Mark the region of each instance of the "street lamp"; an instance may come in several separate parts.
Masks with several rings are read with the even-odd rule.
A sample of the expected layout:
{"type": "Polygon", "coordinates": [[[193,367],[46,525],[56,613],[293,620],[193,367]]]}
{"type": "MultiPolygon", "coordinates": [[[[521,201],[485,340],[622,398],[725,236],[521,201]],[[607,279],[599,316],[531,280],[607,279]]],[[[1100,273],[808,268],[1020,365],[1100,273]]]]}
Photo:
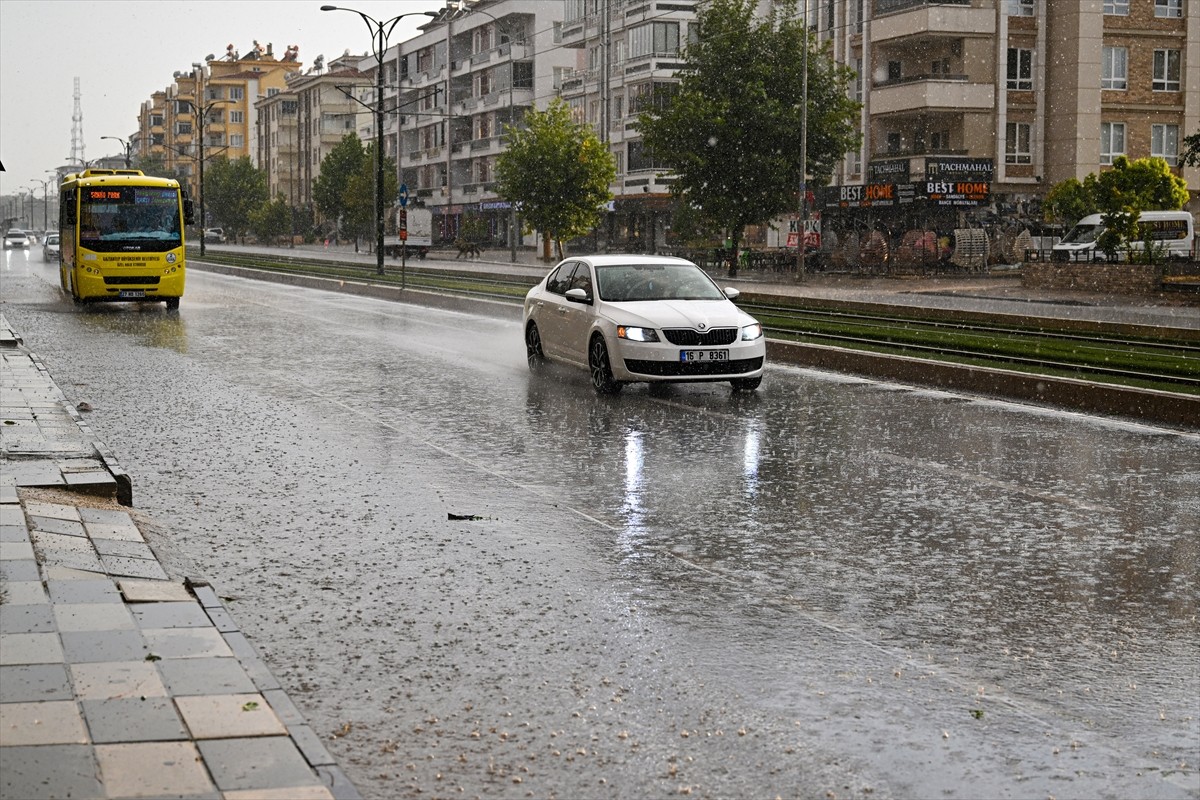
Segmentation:
{"type": "Polygon", "coordinates": [[[117,137],[107,136],[101,136],[100,140],[108,139],[120,142],[122,145],[124,152],[124,158],[125,168],[127,169],[131,168],[131,142],[117,137]]]}
{"type": "Polygon", "coordinates": [[[430,11],[405,13],[384,21],[377,20],[362,12],[355,9],[330,5],[322,5],[320,11],[348,11],[358,14],[371,32],[374,55],[377,62],[375,109],[375,151],[376,185],[375,200],[377,273],[382,276],[385,272],[384,265],[384,186],[383,163],[383,64],[391,32],[402,18],[409,16],[420,16],[436,17],[438,13],[430,11]]]}
{"type": "MultiPolygon", "coordinates": [[[[508,36],[510,45],[509,56],[509,108],[508,125],[515,128],[516,123],[514,118],[515,110],[514,99],[515,77],[515,60],[512,49],[515,44],[511,31],[505,26],[491,13],[478,8],[469,8],[469,11],[483,14],[492,19],[503,33],[508,36]]],[[[517,261],[517,245],[516,212],[515,204],[510,198],[509,202],[510,208],[509,233],[510,251],[510,259],[513,264],[517,261]]]]}

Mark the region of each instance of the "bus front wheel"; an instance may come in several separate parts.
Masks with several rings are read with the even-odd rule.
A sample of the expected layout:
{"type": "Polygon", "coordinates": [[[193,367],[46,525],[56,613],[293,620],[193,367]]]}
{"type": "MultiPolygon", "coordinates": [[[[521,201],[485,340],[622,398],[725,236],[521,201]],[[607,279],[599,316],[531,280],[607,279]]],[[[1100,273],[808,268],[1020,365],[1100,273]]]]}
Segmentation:
{"type": "Polygon", "coordinates": [[[180,304],[180,298],[176,297],[169,297],[165,299],[166,311],[177,311],[180,304]]]}

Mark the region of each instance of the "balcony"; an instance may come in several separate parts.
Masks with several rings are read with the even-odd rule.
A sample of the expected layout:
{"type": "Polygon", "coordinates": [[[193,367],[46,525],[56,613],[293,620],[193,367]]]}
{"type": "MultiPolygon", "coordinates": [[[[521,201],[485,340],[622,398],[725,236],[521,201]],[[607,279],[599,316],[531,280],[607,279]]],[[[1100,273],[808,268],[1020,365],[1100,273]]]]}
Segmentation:
{"type": "Polygon", "coordinates": [[[872,115],[894,114],[902,112],[917,113],[940,110],[945,111],[990,111],[994,104],[994,84],[968,83],[964,76],[952,76],[940,75],[935,78],[928,76],[916,76],[895,81],[876,84],[872,89],[870,110],[872,115]]]}
{"type": "Polygon", "coordinates": [[[901,39],[934,35],[961,37],[966,35],[977,36],[994,36],[996,32],[995,10],[990,8],[972,8],[967,4],[958,5],[946,3],[927,4],[922,0],[896,0],[886,3],[881,0],[877,6],[877,15],[871,24],[871,41],[877,44],[901,39]],[[897,8],[896,13],[888,13],[885,8],[897,8]]]}

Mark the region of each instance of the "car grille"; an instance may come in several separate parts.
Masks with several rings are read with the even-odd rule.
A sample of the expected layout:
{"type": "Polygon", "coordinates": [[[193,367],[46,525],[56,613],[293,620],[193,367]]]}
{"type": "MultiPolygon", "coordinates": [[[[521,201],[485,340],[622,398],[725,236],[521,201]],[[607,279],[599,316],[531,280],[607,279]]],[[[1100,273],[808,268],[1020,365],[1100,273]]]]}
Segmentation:
{"type": "Polygon", "coordinates": [[[157,285],[160,281],[159,276],[105,276],[104,281],[106,285],[157,285]]]}
{"type": "Polygon", "coordinates": [[[736,341],[739,332],[737,328],[718,328],[707,331],[698,331],[691,329],[664,329],[663,333],[669,343],[679,346],[700,346],[729,345],[736,341]]]}
{"type": "Polygon", "coordinates": [[[625,359],[625,366],[631,373],[661,377],[681,377],[727,375],[736,375],[752,372],[762,368],[764,358],[755,358],[725,361],[703,362],[688,362],[656,361],[625,359]]]}

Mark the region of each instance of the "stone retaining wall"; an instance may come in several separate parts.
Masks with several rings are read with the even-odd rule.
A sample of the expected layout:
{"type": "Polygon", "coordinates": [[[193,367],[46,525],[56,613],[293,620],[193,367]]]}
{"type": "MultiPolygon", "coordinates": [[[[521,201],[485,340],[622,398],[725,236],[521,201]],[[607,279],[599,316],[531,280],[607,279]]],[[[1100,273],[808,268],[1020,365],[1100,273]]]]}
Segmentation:
{"type": "Polygon", "coordinates": [[[1163,265],[1117,263],[1077,262],[1068,263],[1026,262],[1021,267],[1021,283],[1024,288],[1059,290],[1073,290],[1093,292],[1135,295],[1149,295],[1162,291],[1163,265]]]}

